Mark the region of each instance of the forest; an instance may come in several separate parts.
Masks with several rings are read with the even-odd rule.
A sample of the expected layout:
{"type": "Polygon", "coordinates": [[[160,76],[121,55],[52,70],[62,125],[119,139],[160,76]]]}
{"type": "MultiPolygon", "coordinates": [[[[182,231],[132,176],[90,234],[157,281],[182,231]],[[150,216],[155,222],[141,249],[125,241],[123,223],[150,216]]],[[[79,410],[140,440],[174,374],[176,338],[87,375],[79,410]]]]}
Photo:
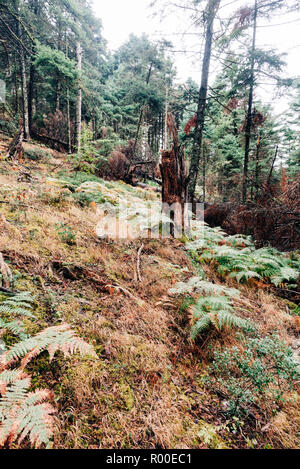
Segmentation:
{"type": "Polygon", "coordinates": [[[104,33],[104,23],[91,0],[0,0],[0,449],[131,450],[175,450],[272,449],[300,449],[300,77],[289,73],[290,56],[272,47],[261,47],[258,38],[260,29],[283,23],[286,14],[292,27],[299,20],[300,0],[181,0],[154,0],[147,6],[153,18],[165,19],[182,13],[189,26],[182,35],[176,30],[157,36],[131,32],[126,41],[113,51],[104,33]],[[194,67],[200,69],[199,79],[181,77],[177,59],[179,53],[187,63],[188,50],[173,40],[185,36],[200,39],[194,67]]]}

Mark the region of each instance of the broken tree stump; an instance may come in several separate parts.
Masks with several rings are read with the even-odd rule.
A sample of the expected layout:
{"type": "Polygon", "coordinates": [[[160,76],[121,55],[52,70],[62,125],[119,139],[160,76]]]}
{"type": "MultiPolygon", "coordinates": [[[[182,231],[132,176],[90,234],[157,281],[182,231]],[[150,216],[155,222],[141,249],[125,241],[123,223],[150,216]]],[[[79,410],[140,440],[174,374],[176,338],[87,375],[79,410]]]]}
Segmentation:
{"type": "Polygon", "coordinates": [[[178,132],[176,127],[175,118],[170,112],[168,115],[168,128],[173,140],[172,150],[163,150],[162,152],[160,168],[162,179],[162,193],[163,213],[168,212],[173,223],[171,227],[171,236],[174,236],[174,229],[181,233],[185,223],[185,204],[187,201],[188,169],[185,161],[184,160],[184,150],[180,147],[178,139],[178,132]]]}
{"type": "Polygon", "coordinates": [[[20,129],[16,134],[11,143],[8,150],[7,157],[7,158],[11,158],[14,161],[20,161],[23,159],[24,153],[23,143],[24,135],[23,129],[20,129]]]}

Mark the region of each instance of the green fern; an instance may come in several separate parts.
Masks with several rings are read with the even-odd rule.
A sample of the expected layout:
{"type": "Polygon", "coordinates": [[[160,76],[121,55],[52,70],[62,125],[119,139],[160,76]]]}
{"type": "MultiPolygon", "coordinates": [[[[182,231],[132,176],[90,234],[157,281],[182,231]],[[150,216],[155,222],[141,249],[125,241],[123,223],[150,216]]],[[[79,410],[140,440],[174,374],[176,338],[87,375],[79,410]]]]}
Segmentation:
{"type": "Polygon", "coordinates": [[[24,369],[28,362],[45,350],[48,351],[51,361],[56,351],[61,351],[65,356],[69,356],[74,353],[78,352],[82,355],[90,355],[97,359],[97,356],[90,345],[85,342],[80,338],[78,338],[68,324],[62,324],[62,325],[50,327],[32,337],[30,337],[14,345],[0,357],[0,369],[9,365],[23,357],[21,364],[21,368],[24,369]]]}
{"type": "Polygon", "coordinates": [[[190,334],[191,337],[194,341],[198,335],[214,327],[219,331],[222,331],[225,327],[232,328],[240,328],[244,330],[250,330],[252,326],[250,322],[239,317],[234,314],[234,309],[229,298],[222,296],[207,296],[198,299],[197,303],[192,307],[192,316],[196,323],[192,326],[190,334]]]}
{"type": "Polygon", "coordinates": [[[299,271],[295,269],[288,267],[281,267],[277,275],[273,275],[271,279],[272,283],[276,286],[286,282],[292,282],[290,281],[296,282],[299,276],[299,271]]]}
{"type": "Polygon", "coordinates": [[[31,311],[32,311],[33,305],[35,300],[29,293],[25,292],[24,293],[20,293],[2,302],[0,306],[0,313],[9,315],[18,316],[25,316],[30,318],[34,318],[34,316],[31,311]]]}
{"type": "Polygon", "coordinates": [[[193,309],[193,314],[196,319],[198,314],[201,315],[199,316],[200,318],[204,311],[204,313],[212,311],[225,310],[232,311],[233,309],[228,298],[224,296],[217,296],[215,295],[211,296],[207,296],[199,298],[193,309]]]}
{"type": "MultiPolygon", "coordinates": [[[[6,444],[10,447],[15,441],[19,444],[28,437],[32,446],[39,447],[43,445],[49,446],[51,437],[55,427],[54,415],[55,409],[50,402],[53,398],[53,393],[46,389],[40,389],[30,393],[31,377],[24,370],[28,363],[42,352],[47,350],[51,361],[56,352],[60,351],[67,357],[77,352],[81,354],[97,358],[96,354],[92,347],[77,336],[68,324],[50,327],[31,337],[25,334],[21,320],[0,319],[0,328],[11,332],[21,340],[7,349],[1,350],[0,361],[0,447],[6,444]],[[18,368],[10,369],[17,364],[18,368]]],[[[7,316],[25,316],[34,317],[31,311],[35,300],[29,294],[23,293],[1,303],[0,311],[7,316]]]]}
{"type": "Polygon", "coordinates": [[[31,377],[19,370],[10,371],[6,370],[0,374],[0,391],[1,395],[0,404],[0,447],[6,443],[10,445],[17,439],[18,445],[28,436],[32,446],[40,447],[43,444],[48,445],[54,429],[54,417],[55,409],[48,401],[54,397],[49,390],[37,390],[34,392],[29,392],[31,381],[31,377]]]}
{"type": "Polygon", "coordinates": [[[212,325],[210,317],[207,315],[205,315],[195,323],[191,329],[190,334],[191,339],[195,341],[196,337],[202,333],[207,331],[211,326],[212,325]]]}
{"type": "Polygon", "coordinates": [[[238,289],[226,287],[225,286],[206,281],[203,280],[199,282],[198,286],[198,290],[204,292],[202,293],[211,294],[222,294],[227,295],[230,297],[237,297],[240,295],[240,291],[238,289]]]}
{"type": "Polygon", "coordinates": [[[247,281],[251,278],[256,278],[260,279],[262,278],[261,275],[256,272],[251,270],[246,269],[238,272],[232,272],[229,276],[230,278],[234,278],[239,282],[243,281],[241,280],[247,281]]]}
{"type": "Polygon", "coordinates": [[[242,319],[236,315],[231,313],[227,311],[219,311],[216,315],[211,318],[212,322],[216,328],[220,331],[225,327],[232,328],[239,328],[245,331],[246,331],[250,330],[252,325],[251,325],[250,321],[242,319]]]}
{"type": "Polygon", "coordinates": [[[219,331],[222,331],[226,326],[229,328],[239,328],[245,331],[253,330],[253,328],[250,322],[243,319],[227,311],[218,311],[216,314],[210,313],[205,314],[192,326],[190,334],[191,339],[195,340],[198,335],[214,327],[219,331]]]}
{"type": "Polygon", "coordinates": [[[201,285],[202,279],[201,277],[195,276],[185,282],[178,282],[174,287],[169,290],[169,293],[173,294],[177,294],[190,293],[197,291],[201,285]]]}
{"type": "Polygon", "coordinates": [[[292,257],[281,253],[272,248],[266,248],[256,249],[250,237],[240,235],[228,236],[218,228],[213,228],[205,227],[203,231],[203,235],[201,239],[187,243],[186,247],[195,257],[195,252],[199,253],[201,261],[209,263],[218,263],[217,270],[221,276],[229,276],[237,280],[237,282],[246,282],[250,279],[254,278],[266,280],[278,287],[281,283],[286,283],[288,287],[297,282],[299,276],[300,266],[299,256],[292,257]]]}
{"type": "Polygon", "coordinates": [[[21,321],[7,321],[0,319],[0,329],[9,331],[22,340],[27,338],[27,334],[25,334],[24,327],[21,321]]]}
{"type": "Polygon", "coordinates": [[[229,296],[236,297],[240,295],[240,291],[234,288],[230,288],[217,284],[203,280],[199,277],[193,277],[186,282],[179,282],[172,288],[169,291],[170,294],[180,294],[196,292],[194,293],[201,292],[208,294],[224,294],[229,296]]]}

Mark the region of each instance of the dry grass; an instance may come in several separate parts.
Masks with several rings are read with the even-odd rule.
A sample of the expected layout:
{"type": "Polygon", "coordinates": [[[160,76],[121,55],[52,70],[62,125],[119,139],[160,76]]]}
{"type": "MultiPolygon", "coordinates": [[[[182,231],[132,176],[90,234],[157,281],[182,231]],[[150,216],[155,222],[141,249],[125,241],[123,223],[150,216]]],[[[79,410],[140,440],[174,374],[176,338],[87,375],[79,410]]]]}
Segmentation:
{"type": "MultiPolygon", "coordinates": [[[[11,263],[14,273],[19,273],[17,288],[33,290],[41,305],[39,324],[51,324],[66,320],[94,345],[99,357],[98,361],[72,359],[69,364],[58,360],[57,368],[51,368],[53,386],[57,393],[60,428],[55,437],[54,448],[166,448],[233,447],[231,434],[220,437],[217,402],[215,396],[204,389],[201,383],[208,361],[207,342],[193,346],[189,340],[188,312],[179,312],[180,303],[169,296],[168,291],[177,281],[196,274],[180,242],[169,240],[145,240],[141,256],[141,283],[137,278],[137,253],[142,241],[114,242],[96,239],[95,228],[98,218],[92,207],[80,208],[63,188],[48,183],[47,175],[53,176],[53,166],[47,162],[26,162],[26,167],[37,178],[31,182],[18,182],[19,169],[15,170],[7,163],[0,163],[0,200],[6,200],[10,204],[0,204],[0,249],[11,263]],[[56,227],[64,223],[75,235],[73,243],[67,244],[56,227]],[[182,267],[187,267],[187,271],[183,276],[182,267]]],[[[235,304],[241,317],[250,317],[267,335],[276,329],[283,339],[292,344],[298,330],[284,302],[257,288],[241,287],[241,301],[235,304]]],[[[260,435],[262,442],[270,442],[275,447],[299,447],[297,432],[298,415],[295,406],[288,404],[260,435]]],[[[235,344],[235,337],[229,333],[222,336],[215,331],[208,339],[216,346],[235,344]]],[[[203,266],[208,278],[217,282],[219,278],[211,266],[203,266]]],[[[138,188],[138,199],[157,197],[138,188]]],[[[118,191],[126,191],[126,185],[115,185],[118,191]]],[[[68,163],[62,160],[64,169],[69,170],[68,163]]],[[[61,155],[54,154],[54,158],[61,159],[61,155]]]]}

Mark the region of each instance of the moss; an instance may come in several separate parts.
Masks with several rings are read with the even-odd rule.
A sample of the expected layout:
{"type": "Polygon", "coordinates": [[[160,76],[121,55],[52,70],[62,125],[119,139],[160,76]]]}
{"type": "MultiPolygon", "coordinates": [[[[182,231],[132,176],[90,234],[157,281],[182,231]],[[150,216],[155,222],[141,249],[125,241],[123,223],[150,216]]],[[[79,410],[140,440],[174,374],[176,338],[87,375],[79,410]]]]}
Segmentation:
{"type": "Polygon", "coordinates": [[[24,155],[25,159],[28,159],[34,161],[38,161],[44,159],[50,159],[52,156],[50,152],[40,147],[35,147],[37,148],[25,148],[24,155]]]}
{"type": "Polygon", "coordinates": [[[125,406],[128,411],[131,411],[135,404],[135,399],[134,394],[131,388],[128,383],[127,383],[122,380],[119,385],[120,395],[121,395],[121,399],[123,399],[125,406]]]}
{"type": "Polygon", "coordinates": [[[223,427],[215,426],[203,421],[199,427],[198,432],[197,430],[196,438],[200,443],[204,443],[210,449],[229,449],[228,444],[218,435],[218,431],[222,430],[223,427]]]}
{"type": "Polygon", "coordinates": [[[292,315],[300,316],[299,315],[299,305],[296,304],[288,300],[284,300],[285,304],[287,305],[289,309],[289,313],[292,315]]]}

